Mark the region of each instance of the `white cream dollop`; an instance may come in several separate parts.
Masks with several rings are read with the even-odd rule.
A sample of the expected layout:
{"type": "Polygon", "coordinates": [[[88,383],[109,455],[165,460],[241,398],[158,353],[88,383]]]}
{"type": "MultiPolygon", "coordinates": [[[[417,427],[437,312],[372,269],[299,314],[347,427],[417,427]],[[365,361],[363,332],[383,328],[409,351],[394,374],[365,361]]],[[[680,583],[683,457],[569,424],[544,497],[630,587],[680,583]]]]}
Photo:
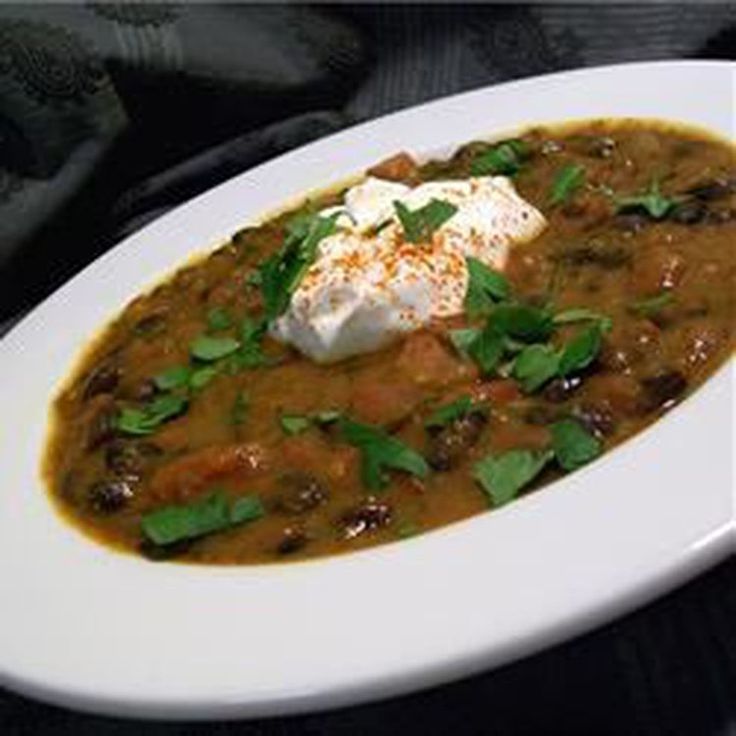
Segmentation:
{"type": "Polygon", "coordinates": [[[547,225],[541,213],[517,194],[512,183],[506,177],[486,177],[430,182],[414,187],[370,177],[347,191],[343,206],[323,210],[323,215],[340,212],[337,231],[320,242],[317,257],[293,295],[288,309],[272,326],[273,337],[293,345],[316,362],[327,363],[383,347],[399,335],[419,328],[434,318],[462,313],[468,278],[465,256],[473,256],[498,271],[504,268],[510,246],[533,240],[547,225]],[[434,199],[443,200],[458,208],[454,215],[432,234],[430,243],[406,243],[393,203],[398,200],[414,212],[434,199]]]}

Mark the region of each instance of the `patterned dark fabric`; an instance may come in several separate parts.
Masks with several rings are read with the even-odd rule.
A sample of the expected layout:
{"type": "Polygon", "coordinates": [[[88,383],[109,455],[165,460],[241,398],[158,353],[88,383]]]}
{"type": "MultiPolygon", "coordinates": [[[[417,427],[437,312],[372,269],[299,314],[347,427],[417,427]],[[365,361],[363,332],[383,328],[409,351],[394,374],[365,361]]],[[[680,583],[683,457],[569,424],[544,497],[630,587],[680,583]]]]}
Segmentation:
{"type": "MultiPolygon", "coordinates": [[[[170,208],[263,160],[352,123],[432,98],[504,80],[587,65],[664,58],[736,58],[736,5],[732,3],[642,4],[540,5],[208,5],[142,3],[0,4],[0,334],[24,311],[104,249],[170,208]]],[[[736,561],[731,560],[656,604],[582,638],[496,672],[417,695],[329,714],[236,724],[152,724],[78,715],[0,691],[0,733],[4,736],[182,736],[411,735],[524,736],[534,734],[569,736],[736,736],[736,561]]]]}

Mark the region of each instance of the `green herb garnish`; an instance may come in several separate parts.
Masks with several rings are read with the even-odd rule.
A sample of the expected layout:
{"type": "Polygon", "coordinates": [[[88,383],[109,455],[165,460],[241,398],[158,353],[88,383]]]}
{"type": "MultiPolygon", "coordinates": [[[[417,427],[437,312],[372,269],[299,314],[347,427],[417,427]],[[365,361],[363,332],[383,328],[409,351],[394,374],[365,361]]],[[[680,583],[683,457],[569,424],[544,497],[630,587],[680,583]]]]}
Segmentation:
{"type": "Polygon", "coordinates": [[[553,452],[549,450],[537,451],[515,449],[496,455],[490,455],[474,465],[473,476],[479,483],[488,496],[494,506],[501,506],[514,499],[522,488],[532,481],[553,458],[553,452]]]}
{"type": "Polygon", "coordinates": [[[661,194],[658,180],[654,179],[647,191],[639,195],[618,198],[616,202],[618,212],[625,212],[642,210],[648,214],[652,219],[661,220],[676,206],[677,202],[675,198],[667,197],[661,194]]]}
{"type": "Polygon", "coordinates": [[[208,311],[206,318],[208,329],[212,331],[220,331],[225,330],[231,327],[233,323],[232,319],[228,311],[222,307],[215,307],[208,311]]]}
{"type": "Polygon", "coordinates": [[[167,394],[156,398],[141,409],[137,408],[123,408],[116,420],[116,428],[125,433],[135,435],[145,435],[150,434],[166,421],[180,415],[186,408],[188,404],[188,397],[178,394],[167,394]]]}
{"type": "Polygon", "coordinates": [[[403,229],[406,242],[416,243],[429,242],[433,233],[452,217],[457,211],[457,207],[446,201],[433,198],[428,204],[416,210],[412,211],[399,201],[394,201],[394,207],[403,229]]]}
{"type": "Polygon", "coordinates": [[[260,500],[254,496],[242,497],[230,505],[225,494],[221,491],[215,491],[204,498],[188,504],[166,506],[149,513],[142,518],[141,524],[144,535],[154,544],[162,546],[185,540],[198,538],[214,532],[224,530],[236,525],[261,518],[265,512],[260,500]]]}
{"type": "Polygon", "coordinates": [[[191,366],[177,365],[169,368],[154,376],[153,381],[156,387],[162,391],[167,391],[188,386],[192,372],[191,366]]]}
{"type": "Polygon", "coordinates": [[[362,424],[342,418],[341,427],[343,436],[347,442],[360,450],[362,457],[362,481],[369,490],[379,490],[385,487],[388,481],[386,471],[390,469],[402,470],[424,479],[429,473],[429,467],[423,456],[398,439],[390,435],[380,428],[370,425],[362,424]]]}
{"type": "Polygon", "coordinates": [[[225,357],[237,351],[240,346],[240,342],[234,338],[228,337],[215,337],[208,335],[200,335],[191,342],[190,347],[191,355],[195,358],[202,361],[209,362],[215,361],[225,357]]]}
{"type": "Polygon", "coordinates": [[[644,316],[650,316],[655,314],[665,307],[672,303],[674,299],[674,294],[670,291],[665,291],[655,296],[650,298],[635,302],[629,305],[628,309],[637,314],[644,316]]]}
{"type": "Polygon", "coordinates": [[[282,314],[288,307],[292,295],[316,257],[317,248],[321,240],[334,233],[336,229],[336,222],[339,212],[327,217],[308,213],[295,216],[286,226],[286,236],[284,244],[280,250],[265,261],[259,268],[266,320],[270,322],[282,314]]]}
{"type": "Polygon", "coordinates": [[[470,396],[465,395],[452,402],[443,406],[436,408],[430,416],[424,423],[426,428],[441,428],[467,415],[473,407],[473,402],[470,396]]]}
{"type": "Polygon", "coordinates": [[[553,321],[555,325],[567,324],[587,321],[596,322],[600,325],[602,331],[607,332],[612,328],[612,322],[611,318],[596,311],[585,308],[572,308],[558,313],[554,316],[553,321]]]}
{"type": "Polygon", "coordinates": [[[579,334],[571,341],[564,346],[561,353],[559,363],[559,375],[563,377],[583,369],[592,363],[600,350],[602,339],[602,332],[600,324],[595,323],[579,334]]]}
{"type": "Polygon", "coordinates": [[[489,313],[495,304],[508,298],[510,291],[509,283],[504,276],[488,267],[478,259],[471,257],[465,257],[468,270],[468,285],[465,298],[465,310],[471,318],[489,313]]]}
{"type": "Polygon", "coordinates": [[[189,387],[194,391],[200,390],[210,382],[219,372],[218,367],[210,365],[198,368],[192,371],[189,381],[189,387]]]}
{"type": "Polygon", "coordinates": [[[469,328],[462,328],[451,330],[449,333],[450,340],[459,354],[464,357],[469,357],[469,351],[471,346],[478,338],[482,332],[481,328],[471,327],[469,328]]]}
{"type": "Polygon", "coordinates": [[[516,358],[513,364],[512,375],[521,385],[525,393],[531,393],[537,390],[548,381],[557,375],[559,368],[560,356],[551,346],[540,344],[534,344],[523,349],[516,358]]]}
{"type": "Polygon", "coordinates": [[[569,472],[586,464],[600,455],[602,450],[601,443],[578,421],[571,419],[566,419],[555,423],[551,426],[552,440],[552,448],[556,458],[561,467],[569,472]]]}
{"type": "Polygon", "coordinates": [[[501,304],[495,308],[489,318],[489,324],[493,324],[498,331],[507,336],[528,342],[545,340],[552,333],[554,326],[551,313],[546,309],[523,304],[501,304]]]}
{"type": "Polygon", "coordinates": [[[570,164],[560,169],[556,174],[553,181],[549,199],[550,205],[555,206],[561,204],[566,203],[583,184],[585,180],[585,169],[582,165],[574,164],[570,164]]]}
{"type": "Polygon", "coordinates": [[[505,336],[490,320],[484,329],[479,332],[476,338],[467,346],[467,353],[478,365],[484,375],[489,375],[495,370],[504,355],[505,349],[505,336]]]}
{"type": "Polygon", "coordinates": [[[471,164],[470,171],[473,176],[482,176],[491,174],[512,176],[519,172],[522,167],[524,161],[528,156],[528,147],[522,140],[512,139],[498,144],[475,157],[471,164]]]}
{"type": "Polygon", "coordinates": [[[282,429],[287,435],[294,436],[300,434],[308,429],[311,425],[311,421],[309,417],[301,415],[281,415],[279,418],[279,423],[282,429]]]}

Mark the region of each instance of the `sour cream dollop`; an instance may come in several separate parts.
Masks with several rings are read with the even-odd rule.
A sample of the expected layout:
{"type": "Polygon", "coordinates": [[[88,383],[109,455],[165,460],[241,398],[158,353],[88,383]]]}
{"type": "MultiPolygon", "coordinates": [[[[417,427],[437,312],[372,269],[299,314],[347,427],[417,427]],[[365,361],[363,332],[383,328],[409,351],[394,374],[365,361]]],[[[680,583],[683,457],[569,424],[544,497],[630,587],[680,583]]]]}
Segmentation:
{"type": "Polygon", "coordinates": [[[320,242],[317,257],[293,295],[288,310],[273,324],[272,333],[277,340],[291,344],[318,363],[328,363],[381,348],[400,335],[427,325],[432,318],[461,314],[469,278],[465,258],[471,255],[496,270],[504,270],[510,247],[533,240],[547,225],[542,214],[518,195],[511,181],[505,177],[486,177],[430,182],[412,188],[398,183],[370,177],[346,192],[343,206],[329,208],[320,213],[325,216],[339,212],[337,231],[320,242]],[[398,200],[414,212],[434,199],[446,201],[458,208],[451,218],[433,233],[429,242],[407,243],[393,203],[398,200]]]}

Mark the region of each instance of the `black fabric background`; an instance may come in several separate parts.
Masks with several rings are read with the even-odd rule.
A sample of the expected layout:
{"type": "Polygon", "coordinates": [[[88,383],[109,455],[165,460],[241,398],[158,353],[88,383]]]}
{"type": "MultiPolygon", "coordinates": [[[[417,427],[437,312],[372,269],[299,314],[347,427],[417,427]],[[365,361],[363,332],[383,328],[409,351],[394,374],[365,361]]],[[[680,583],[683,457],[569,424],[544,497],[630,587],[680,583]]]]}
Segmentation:
{"type": "MultiPolygon", "coordinates": [[[[350,124],[435,97],[504,80],[575,67],[638,60],[673,58],[736,58],[736,6],[732,3],[577,5],[278,5],[150,4],[0,5],[0,335],[23,313],[90,260],[123,237],[170,208],[261,161],[350,124]]],[[[329,714],[229,724],[149,724],[79,715],[0,691],[0,735],[44,734],[84,736],[263,735],[461,734],[497,736],[539,734],[723,736],[736,734],[736,562],[731,560],[658,603],[578,640],[493,673],[417,695],[329,714]]]]}

